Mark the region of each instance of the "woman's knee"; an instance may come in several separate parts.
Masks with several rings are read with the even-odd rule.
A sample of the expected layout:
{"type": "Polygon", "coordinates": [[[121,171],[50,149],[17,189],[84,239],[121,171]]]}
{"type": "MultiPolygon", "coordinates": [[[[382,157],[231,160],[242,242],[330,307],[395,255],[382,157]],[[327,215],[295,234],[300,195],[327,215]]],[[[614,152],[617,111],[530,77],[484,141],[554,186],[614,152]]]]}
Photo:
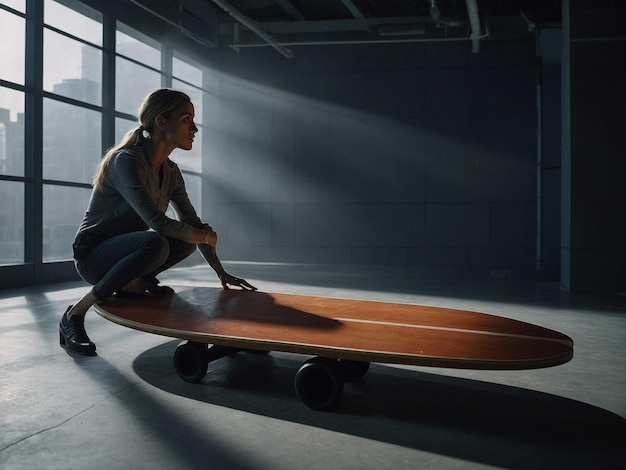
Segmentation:
{"type": "Polygon", "coordinates": [[[144,249],[148,251],[153,258],[155,262],[160,261],[159,264],[165,261],[169,256],[170,252],[170,244],[167,238],[155,232],[148,232],[150,235],[145,245],[144,244],[144,249]]]}
{"type": "Polygon", "coordinates": [[[169,239],[169,255],[171,260],[175,263],[184,259],[188,257],[194,253],[196,249],[196,245],[189,243],[176,239],[169,239]]]}

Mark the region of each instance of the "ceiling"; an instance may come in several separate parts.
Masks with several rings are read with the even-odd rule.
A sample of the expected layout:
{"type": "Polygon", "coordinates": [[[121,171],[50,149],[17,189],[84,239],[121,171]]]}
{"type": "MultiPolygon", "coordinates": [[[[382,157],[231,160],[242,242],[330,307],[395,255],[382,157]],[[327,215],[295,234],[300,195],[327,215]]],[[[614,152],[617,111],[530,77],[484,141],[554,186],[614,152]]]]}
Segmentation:
{"type": "Polygon", "coordinates": [[[472,40],[474,52],[479,52],[481,41],[490,38],[507,38],[531,35],[537,26],[559,24],[561,17],[561,0],[202,0],[213,4],[218,11],[219,41],[235,48],[271,46],[287,57],[291,56],[290,46],[300,45],[350,43],[441,41],[456,40],[472,40]]]}
{"type": "MultiPolygon", "coordinates": [[[[258,22],[293,21],[306,21],[344,19],[350,19],[357,15],[361,15],[366,18],[402,17],[429,16],[433,5],[438,8],[443,16],[463,15],[467,11],[466,0],[399,0],[228,0],[229,4],[258,22]]],[[[557,13],[560,17],[560,0],[477,0],[478,8],[487,14],[502,15],[518,15],[521,8],[552,21],[557,13]]]]}

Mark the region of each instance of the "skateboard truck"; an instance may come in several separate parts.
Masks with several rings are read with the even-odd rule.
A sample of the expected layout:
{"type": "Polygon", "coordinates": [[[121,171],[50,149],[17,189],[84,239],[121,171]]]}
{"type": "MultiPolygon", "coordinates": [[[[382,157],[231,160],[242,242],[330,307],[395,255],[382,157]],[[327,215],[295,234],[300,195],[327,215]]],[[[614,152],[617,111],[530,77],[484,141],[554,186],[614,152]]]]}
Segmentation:
{"type": "Polygon", "coordinates": [[[186,341],[178,345],[174,355],[174,363],[176,371],[181,379],[187,382],[194,383],[199,383],[207,373],[209,363],[218,359],[234,354],[241,351],[241,349],[215,345],[208,346],[206,343],[201,343],[186,341]]]}
{"type": "MultiPolygon", "coordinates": [[[[315,357],[307,360],[300,368],[296,374],[294,384],[296,393],[301,402],[310,408],[316,410],[329,410],[335,405],[343,390],[345,381],[362,377],[369,370],[369,362],[342,360],[320,357],[315,357]]],[[[174,363],[177,374],[185,381],[191,383],[198,383],[206,376],[209,362],[244,351],[255,354],[269,353],[269,351],[250,350],[216,345],[206,346],[208,344],[186,341],[178,345],[174,355],[174,363]]]]}

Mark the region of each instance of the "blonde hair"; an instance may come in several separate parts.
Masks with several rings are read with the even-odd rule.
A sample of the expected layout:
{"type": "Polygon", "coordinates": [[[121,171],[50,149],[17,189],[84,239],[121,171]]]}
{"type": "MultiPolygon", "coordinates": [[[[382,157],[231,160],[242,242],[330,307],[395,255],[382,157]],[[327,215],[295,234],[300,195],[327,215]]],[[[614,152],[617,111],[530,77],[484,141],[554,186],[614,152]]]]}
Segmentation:
{"type": "Polygon", "coordinates": [[[113,156],[122,150],[139,145],[152,138],[154,130],[155,121],[157,116],[161,115],[166,118],[184,103],[190,101],[189,96],[183,92],[167,88],[161,88],[153,91],[145,98],[139,108],[138,115],[138,126],[128,132],[117,145],[110,148],[104,155],[98,167],[93,183],[96,188],[101,189],[108,168],[113,156]]]}

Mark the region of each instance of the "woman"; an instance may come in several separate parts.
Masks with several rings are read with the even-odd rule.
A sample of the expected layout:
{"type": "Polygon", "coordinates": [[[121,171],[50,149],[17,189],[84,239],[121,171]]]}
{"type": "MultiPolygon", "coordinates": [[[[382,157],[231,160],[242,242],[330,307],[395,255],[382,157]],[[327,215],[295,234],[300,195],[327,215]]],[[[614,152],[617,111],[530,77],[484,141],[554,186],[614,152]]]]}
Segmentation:
{"type": "Polygon", "coordinates": [[[256,288],[244,280],[232,276],[225,271],[216,255],[217,235],[210,226],[200,220],[189,200],[180,170],[168,157],[175,147],[190,151],[197,128],[194,123],[194,108],[187,94],[170,89],[158,89],[147,96],[139,108],[139,125],[128,133],[121,142],[106,153],[99,166],[88,207],[73,244],[76,269],[82,278],[94,287],[76,303],[68,307],[60,322],[60,342],[73,352],[86,355],[95,355],[96,346],[89,338],[84,327],[85,314],[94,304],[114,294],[152,297],[171,294],[172,289],[160,285],[156,276],[193,253],[197,245],[205,258],[218,275],[224,288],[230,285],[252,290],[256,288]],[[170,219],[164,214],[171,202],[178,216],[178,220],[170,219]]]}

